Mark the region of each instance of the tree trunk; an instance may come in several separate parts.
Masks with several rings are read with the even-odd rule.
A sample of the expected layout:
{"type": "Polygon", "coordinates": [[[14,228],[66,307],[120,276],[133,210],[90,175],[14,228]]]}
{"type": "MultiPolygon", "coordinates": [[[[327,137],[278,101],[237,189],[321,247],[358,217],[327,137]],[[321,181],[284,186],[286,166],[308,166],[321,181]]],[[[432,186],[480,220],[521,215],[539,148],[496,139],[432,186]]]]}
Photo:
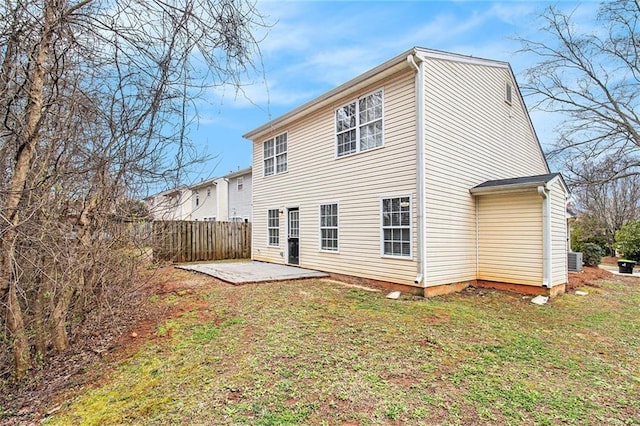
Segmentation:
{"type": "MultiPolygon", "coordinates": [[[[49,286],[45,284],[44,280],[40,279],[38,283],[38,288],[34,304],[33,314],[34,318],[33,329],[34,327],[36,358],[43,357],[46,353],[47,347],[46,316],[47,293],[49,290],[49,286]]],[[[42,258],[39,262],[40,266],[44,264],[42,258]]]]}
{"type": "Polygon", "coordinates": [[[7,299],[7,326],[12,337],[14,358],[15,372],[17,376],[23,376],[27,371],[30,364],[29,343],[24,326],[23,313],[17,297],[17,277],[12,274],[13,266],[16,256],[15,243],[17,235],[17,228],[20,222],[19,211],[19,206],[25,194],[25,186],[31,166],[36,145],[38,139],[43,112],[44,88],[47,65],[50,54],[57,3],[53,0],[47,0],[44,6],[44,20],[39,44],[36,49],[36,53],[32,61],[28,99],[24,115],[24,128],[16,135],[18,147],[14,169],[11,177],[9,190],[4,203],[4,214],[8,223],[8,228],[0,243],[0,295],[7,299]]]}
{"type": "Polygon", "coordinates": [[[11,282],[9,286],[7,301],[7,324],[12,335],[12,339],[14,359],[14,367],[16,376],[20,377],[24,376],[30,367],[31,359],[29,349],[29,344],[24,325],[22,312],[17,295],[15,283],[11,282]]]}
{"type": "Polygon", "coordinates": [[[67,315],[70,298],[73,292],[65,289],[61,292],[63,293],[58,300],[51,315],[53,344],[56,351],[61,352],[67,349],[69,345],[69,342],[67,330],[67,315]]]}

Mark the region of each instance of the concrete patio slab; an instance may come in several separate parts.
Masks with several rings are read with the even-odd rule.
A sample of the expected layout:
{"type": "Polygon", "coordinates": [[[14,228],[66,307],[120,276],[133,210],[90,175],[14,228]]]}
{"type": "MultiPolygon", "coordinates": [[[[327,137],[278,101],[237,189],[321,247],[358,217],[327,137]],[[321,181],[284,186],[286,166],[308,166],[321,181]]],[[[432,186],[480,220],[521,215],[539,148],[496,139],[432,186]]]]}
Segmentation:
{"type": "Polygon", "coordinates": [[[206,274],[236,285],[241,284],[275,281],[279,281],[310,278],[320,278],[327,277],[328,274],[321,272],[292,266],[253,261],[246,262],[224,262],[193,264],[176,265],[177,268],[194,271],[206,274]]]}

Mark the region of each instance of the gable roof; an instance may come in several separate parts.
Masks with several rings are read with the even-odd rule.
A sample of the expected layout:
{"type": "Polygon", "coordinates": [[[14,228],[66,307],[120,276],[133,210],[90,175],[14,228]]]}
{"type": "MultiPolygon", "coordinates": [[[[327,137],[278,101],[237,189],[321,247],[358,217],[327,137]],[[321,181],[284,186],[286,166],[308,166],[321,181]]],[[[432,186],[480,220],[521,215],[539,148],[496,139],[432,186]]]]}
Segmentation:
{"type": "Polygon", "coordinates": [[[315,112],[340,98],[346,97],[399,71],[414,68],[416,64],[427,59],[438,59],[452,62],[465,63],[506,69],[515,85],[515,93],[526,113],[527,124],[532,133],[540,151],[547,170],[550,171],[549,165],[525,104],[523,97],[510,64],[507,62],[464,55],[419,47],[414,47],[331,90],[316,98],[311,100],[288,112],[243,135],[243,138],[256,141],[270,133],[285,130],[286,126],[295,121],[315,112]]]}
{"type": "Polygon", "coordinates": [[[500,61],[486,59],[429,49],[418,47],[414,47],[358,76],[322,95],[247,133],[243,137],[247,139],[256,139],[269,132],[278,130],[295,120],[311,113],[334,101],[337,97],[344,97],[399,71],[413,67],[412,62],[414,57],[419,62],[426,58],[439,59],[458,62],[472,63],[481,65],[506,68],[513,74],[508,63],[500,61]]]}
{"type": "Polygon", "coordinates": [[[539,175],[487,181],[480,184],[470,189],[471,194],[476,195],[512,192],[521,192],[536,189],[540,186],[546,186],[555,180],[559,180],[566,193],[569,192],[566,184],[560,172],[547,174],[539,175]]]}

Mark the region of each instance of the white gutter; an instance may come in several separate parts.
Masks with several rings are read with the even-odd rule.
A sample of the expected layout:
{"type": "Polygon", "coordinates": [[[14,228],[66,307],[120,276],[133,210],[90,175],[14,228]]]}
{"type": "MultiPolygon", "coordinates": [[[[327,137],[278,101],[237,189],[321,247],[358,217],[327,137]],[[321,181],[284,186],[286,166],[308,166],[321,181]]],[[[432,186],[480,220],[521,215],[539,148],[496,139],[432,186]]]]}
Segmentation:
{"type": "Polygon", "coordinates": [[[414,283],[420,284],[422,288],[426,287],[427,278],[426,261],[426,234],[425,211],[426,190],[425,173],[425,163],[424,104],[425,99],[424,88],[424,63],[420,57],[418,57],[415,51],[407,56],[407,61],[416,71],[415,81],[416,93],[416,119],[417,123],[416,130],[417,158],[416,162],[417,196],[417,246],[416,250],[417,254],[417,273],[414,283]]]}
{"type": "Polygon", "coordinates": [[[542,181],[532,182],[520,183],[508,185],[490,186],[476,188],[472,188],[468,191],[473,195],[500,194],[514,192],[523,192],[529,189],[534,191],[539,189],[540,185],[546,185],[546,182],[542,181]]]}
{"type": "Polygon", "coordinates": [[[552,265],[551,216],[551,204],[549,196],[549,190],[544,184],[537,187],[538,193],[542,196],[543,200],[542,206],[543,224],[543,287],[550,288],[552,287],[552,279],[551,275],[552,265]]]}

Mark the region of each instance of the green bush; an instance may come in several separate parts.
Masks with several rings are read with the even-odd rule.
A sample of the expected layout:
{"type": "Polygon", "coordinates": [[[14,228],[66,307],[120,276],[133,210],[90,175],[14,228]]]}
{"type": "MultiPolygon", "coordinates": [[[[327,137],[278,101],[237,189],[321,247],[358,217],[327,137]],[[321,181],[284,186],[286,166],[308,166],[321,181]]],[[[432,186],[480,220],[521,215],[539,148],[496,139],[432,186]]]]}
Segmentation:
{"type": "Polygon", "coordinates": [[[587,243],[592,243],[597,245],[604,250],[604,255],[609,254],[614,255],[614,235],[607,236],[603,229],[603,226],[593,218],[588,216],[581,216],[571,221],[571,250],[578,252],[582,252],[583,245],[587,243]]]}
{"type": "Polygon", "coordinates": [[[602,256],[604,255],[604,250],[598,245],[594,243],[583,243],[581,249],[583,256],[583,263],[588,266],[597,266],[601,261],[602,256]]]}
{"type": "Polygon", "coordinates": [[[619,230],[615,233],[616,248],[624,258],[639,261],[640,259],[640,220],[637,220],[628,222],[619,230]]]}

